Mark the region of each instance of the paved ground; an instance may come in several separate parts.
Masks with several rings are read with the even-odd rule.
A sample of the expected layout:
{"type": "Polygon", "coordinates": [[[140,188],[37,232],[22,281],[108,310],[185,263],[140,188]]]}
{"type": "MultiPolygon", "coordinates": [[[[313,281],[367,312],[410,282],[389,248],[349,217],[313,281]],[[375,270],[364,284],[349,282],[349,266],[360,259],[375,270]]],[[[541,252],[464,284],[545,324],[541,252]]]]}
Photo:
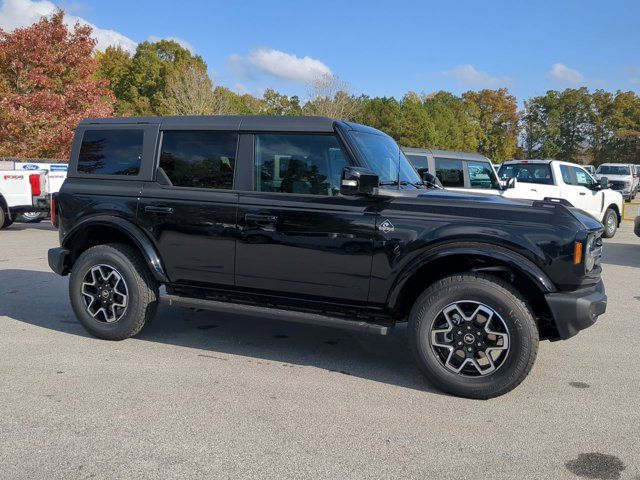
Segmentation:
{"type": "Polygon", "coordinates": [[[491,401],[471,401],[443,395],[427,385],[411,362],[403,330],[388,338],[350,334],[325,328],[302,326],[233,315],[162,308],[155,322],[137,338],[114,344],[89,337],[73,316],[67,298],[67,280],[48,271],[45,250],[57,243],[57,233],[44,224],[37,226],[15,225],[0,234],[0,477],[9,479],[144,478],[514,478],[565,478],[640,479],[640,331],[640,240],[633,235],[628,221],[615,239],[606,242],[604,276],[610,300],[608,312],[597,325],[567,342],[541,344],[538,360],[529,378],[515,392],[491,401]]]}

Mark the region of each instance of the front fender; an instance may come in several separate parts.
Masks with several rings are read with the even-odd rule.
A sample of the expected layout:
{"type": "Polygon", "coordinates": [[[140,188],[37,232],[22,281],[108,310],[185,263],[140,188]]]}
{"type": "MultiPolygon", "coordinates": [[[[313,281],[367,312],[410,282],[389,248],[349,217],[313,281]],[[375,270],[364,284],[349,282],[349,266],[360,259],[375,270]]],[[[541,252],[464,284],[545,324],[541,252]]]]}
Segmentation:
{"type": "Polygon", "coordinates": [[[160,282],[167,283],[169,280],[167,276],[159,254],[153,243],[144,231],[128,220],[116,216],[106,215],[95,215],[84,219],[74,225],[72,229],[67,232],[61,243],[62,247],[71,250],[74,240],[78,238],[82,231],[95,226],[114,228],[129,237],[142,253],[154,277],[160,282]]]}
{"type": "Polygon", "coordinates": [[[443,244],[424,251],[417,259],[398,276],[390,292],[387,304],[390,308],[394,309],[404,287],[414,274],[423,267],[436,260],[459,255],[481,257],[498,260],[504,263],[514,270],[522,272],[537,286],[541,293],[545,294],[557,292],[557,288],[548,276],[536,265],[531,261],[518,253],[503,247],[491,244],[468,242],[456,242],[443,244]]]}

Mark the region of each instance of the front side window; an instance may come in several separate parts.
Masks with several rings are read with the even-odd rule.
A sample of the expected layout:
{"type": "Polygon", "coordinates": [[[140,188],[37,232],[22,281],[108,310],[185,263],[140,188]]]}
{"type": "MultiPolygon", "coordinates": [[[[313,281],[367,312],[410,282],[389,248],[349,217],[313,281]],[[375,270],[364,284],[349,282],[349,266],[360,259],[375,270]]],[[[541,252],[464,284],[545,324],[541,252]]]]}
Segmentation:
{"type": "Polygon", "coordinates": [[[541,163],[521,163],[516,164],[504,164],[500,167],[499,174],[500,178],[516,178],[518,182],[529,183],[553,185],[553,179],[549,164],[541,163]]]}
{"type": "Polygon", "coordinates": [[[238,137],[236,133],[210,131],[164,131],[163,136],[160,160],[160,165],[173,185],[183,187],[221,189],[233,189],[233,183],[235,160],[238,137]]]}
{"type": "Polygon", "coordinates": [[[428,159],[426,156],[420,155],[409,154],[405,154],[406,157],[415,169],[423,168],[427,168],[428,170],[428,159]]]}
{"type": "Polygon", "coordinates": [[[324,195],[332,196],[339,194],[342,171],[347,164],[346,157],[334,135],[280,134],[256,134],[255,139],[254,186],[255,191],[324,195]]]}
{"type": "Polygon", "coordinates": [[[420,184],[421,180],[417,173],[406,158],[404,154],[393,139],[388,135],[356,131],[349,131],[349,135],[355,142],[358,149],[366,161],[369,168],[379,176],[381,185],[387,184],[388,185],[397,184],[398,180],[403,184],[420,184]]]}
{"type": "Polygon", "coordinates": [[[596,183],[595,181],[584,169],[576,167],[570,167],[573,169],[577,185],[583,186],[588,188],[592,186],[596,183]]]}
{"type": "Polygon", "coordinates": [[[435,157],[435,162],[436,176],[440,181],[444,187],[451,187],[464,188],[464,181],[463,164],[462,160],[455,159],[441,158],[435,157]]]}
{"type": "Polygon", "coordinates": [[[101,175],[111,175],[134,176],[139,174],[142,156],[144,133],[142,129],[106,129],[102,130],[86,130],[83,135],[77,167],[78,173],[101,175]]]}
{"type": "Polygon", "coordinates": [[[490,164],[486,162],[472,161],[467,161],[466,163],[470,181],[471,188],[499,189],[499,184],[494,171],[490,164]]]}

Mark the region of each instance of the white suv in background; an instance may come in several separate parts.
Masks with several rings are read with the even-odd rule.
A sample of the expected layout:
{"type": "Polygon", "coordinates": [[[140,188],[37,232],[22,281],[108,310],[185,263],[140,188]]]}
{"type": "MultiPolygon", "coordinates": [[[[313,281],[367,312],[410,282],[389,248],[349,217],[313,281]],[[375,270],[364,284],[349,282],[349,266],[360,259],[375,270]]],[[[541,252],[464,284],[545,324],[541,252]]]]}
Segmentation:
{"type": "Polygon", "coordinates": [[[599,166],[596,171],[596,177],[600,179],[605,177],[609,180],[609,184],[611,188],[621,193],[626,201],[630,201],[635,198],[638,188],[638,177],[635,173],[635,165],[614,163],[604,163],[599,166]]]}
{"type": "Polygon", "coordinates": [[[622,219],[623,201],[620,193],[608,188],[608,181],[603,179],[600,183],[595,179],[580,165],[556,160],[517,160],[504,162],[500,167],[498,174],[500,178],[516,178],[517,182],[514,188],[505,190],[501,192],[504,197],[535,200],[542,200],[546,198],[564,200],[573,206],[586,212],[601,222],[605,226],[604,237],[609,238],[613,237],[622,219]]]}

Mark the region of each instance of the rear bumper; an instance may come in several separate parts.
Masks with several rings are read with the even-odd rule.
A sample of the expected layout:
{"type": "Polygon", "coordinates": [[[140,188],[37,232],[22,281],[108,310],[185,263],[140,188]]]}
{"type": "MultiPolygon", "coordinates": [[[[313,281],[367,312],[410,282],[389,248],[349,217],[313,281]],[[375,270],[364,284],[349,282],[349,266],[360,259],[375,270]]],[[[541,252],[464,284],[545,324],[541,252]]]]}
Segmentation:
{"type": "Polygon", "coordinates": [[[63,276],[68,274],[69,270],[67,261],[70,251],[62,247],[56,247],[48,250],[48,262],[51,270],[58,274],[63,276]]]}
{"type": "Polygon", "coordinates": [[[603,282],[601,280],[596,286],[571,292],[552,293],[545,296],[548,305],[553,315],[560,339],[567,339],[575,335],[580,331],[593,325],[596,321],[598,317],[606,312],[607,299],[603,282]]]}

